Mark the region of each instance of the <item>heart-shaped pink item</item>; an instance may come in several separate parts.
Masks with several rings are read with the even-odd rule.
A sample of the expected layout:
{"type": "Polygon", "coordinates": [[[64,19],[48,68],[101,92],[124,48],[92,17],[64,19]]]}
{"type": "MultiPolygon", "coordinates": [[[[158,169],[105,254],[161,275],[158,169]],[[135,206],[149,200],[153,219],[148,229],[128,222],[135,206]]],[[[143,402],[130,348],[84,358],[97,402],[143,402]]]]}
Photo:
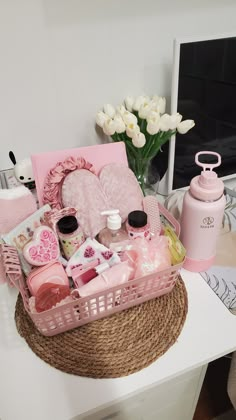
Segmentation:
{"type": "Polygon", "coordinates": [[[25,258],[31,265],[36,266],[42,266],[58,259],[60,254],[58,241],[56,235],[53,230],[46,226],[39,226],[35,231],[32,240],[26,244],[23,250],[23,254],[25,258]]]}
{"type": "Polygon", "coordinates": [[[100,172],[99,177],[93,173],[84,169],[80,169],[73,171],[67,175],[63,182],[61,190],[62,203],[64,207],[73,207],[77,209],[77,216],[85,236],[94,238],[100,231],[106,227],[107,222],[106,217],[101,215],[101,211],[112,209],[119,209],[121,218],[123,223],[127,218],[129,213],[134,210],[142,210],[143,193],[133,172],[125,164],[119,164],[113,163],[105,166],[100,172]]]}

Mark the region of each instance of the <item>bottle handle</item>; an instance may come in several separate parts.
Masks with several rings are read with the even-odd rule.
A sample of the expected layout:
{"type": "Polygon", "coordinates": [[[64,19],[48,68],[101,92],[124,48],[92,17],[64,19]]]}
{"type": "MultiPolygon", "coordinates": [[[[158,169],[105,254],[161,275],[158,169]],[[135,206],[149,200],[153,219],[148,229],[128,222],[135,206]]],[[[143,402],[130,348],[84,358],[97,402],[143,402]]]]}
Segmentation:
{"type": "Polygon", "coordinates": [[[195,156],[195,162],[198,166],[202,167],[205,172],[208,168],[211,172],[215,167],[217,167],[221,165],[221,156],[219,153],[208,151],[200,151],[202,152],[198,152],[195,156]],[[217,157],[218,159],[216,163],[212,164],[208,163],[204,163],[199,161],[199,156],[201,155],[212,155],[217,157]]]}

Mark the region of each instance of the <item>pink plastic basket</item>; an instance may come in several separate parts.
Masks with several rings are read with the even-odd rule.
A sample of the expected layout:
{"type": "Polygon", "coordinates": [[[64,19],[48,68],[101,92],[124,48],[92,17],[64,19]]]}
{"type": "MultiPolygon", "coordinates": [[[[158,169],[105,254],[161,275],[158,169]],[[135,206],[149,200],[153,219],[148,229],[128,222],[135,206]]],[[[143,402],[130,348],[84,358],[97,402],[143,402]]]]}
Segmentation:
{"type": "MultiPolygon", "coordinates": [[[[52,336],[107,316],[142,303],[170,292],[175,285],[182,263],[178,265],[173,266],[168,269],[145,276],[111,288],[89,296],[85,298],[79,298],[63,305],[57,307],[41,313],[30,313],[29,300],[30,295],[20,268],[20,264],[17,256],[17,252],[12,247],[2,246],[1,251],[1,258],[8,281],[16,286],[19,290],[22,296],[25,308],[38,330],[45,336],[52,336]]],[[[180,231],[178,222],[172,217],[166,209],[159,205],[159,208],[163,224],[167,223],[173,226],[178,236],[180,231]]]]}

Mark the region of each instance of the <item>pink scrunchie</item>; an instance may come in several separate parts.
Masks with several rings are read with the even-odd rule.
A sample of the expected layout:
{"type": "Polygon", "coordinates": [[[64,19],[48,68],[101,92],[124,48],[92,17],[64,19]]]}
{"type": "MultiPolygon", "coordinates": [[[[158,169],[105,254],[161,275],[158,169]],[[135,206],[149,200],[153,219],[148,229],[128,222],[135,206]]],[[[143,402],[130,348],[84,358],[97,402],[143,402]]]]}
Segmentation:
{"type": "Polygon", "coordinates": [[[60,209],[62,208],[61,195],[61,189],[63,182],[65,178],[69,173],[78,169],[86,169],[94,173],[96,173],[92,166],[92,164],[88,162],[82,157],[76,158],[70,156],[62,162],[58,162],[55,167],[50,170],[46,178],[43,193],[43,204],[50,204],[52,208],[60,209]]]}

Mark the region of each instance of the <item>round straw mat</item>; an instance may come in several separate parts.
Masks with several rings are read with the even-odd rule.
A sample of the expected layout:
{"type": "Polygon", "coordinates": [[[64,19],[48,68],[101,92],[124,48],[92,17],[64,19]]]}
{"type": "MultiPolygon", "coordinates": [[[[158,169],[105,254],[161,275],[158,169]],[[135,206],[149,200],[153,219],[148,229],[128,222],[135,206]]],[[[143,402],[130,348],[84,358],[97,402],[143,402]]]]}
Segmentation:
{"type": "Polygon", "coordinates": [[[22,300],[19,295],[16,305],[15,318],[18,331],[36,355],[52,366],[62,371],[72,374],[96,378],[112,378],[125,376],[138,371],[149,365],[166,352],[176,341],[182,329],[186,317],[188,304],[186,289],[180,276],[172,292],[164,296],[149,301],[142,304],[106,318],[98,320],[70,331],[51,337],[46,337],[40,334],[24,309],[22,300]]]}

